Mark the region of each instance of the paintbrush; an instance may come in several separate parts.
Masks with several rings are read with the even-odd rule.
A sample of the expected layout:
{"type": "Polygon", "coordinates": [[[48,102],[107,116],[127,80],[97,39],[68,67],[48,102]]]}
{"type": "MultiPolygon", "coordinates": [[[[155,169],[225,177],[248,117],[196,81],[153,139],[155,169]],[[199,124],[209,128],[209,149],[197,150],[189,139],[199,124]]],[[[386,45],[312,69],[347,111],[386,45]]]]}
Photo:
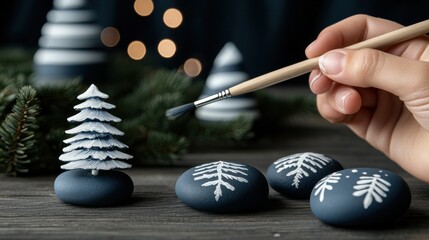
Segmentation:
{"type": "MultiPolygon", "coordinates": [[[[174,119],[186,113],[194,110],[199,107],[215,102],[234,96],[240,95],[255,91],[293,78],[307,73],[318,67],[319,57],[316,57],[299,62],[294,64],[243,82],[218,93],[190,103],[170,109],[166,111],[166,117],[170,119],[174,119]]],[[[423,35],[429,32],[429,19],[421,22],[405,27],[396,30],[367,40],[346,47],[346,49],[354,49],[352,50],[367,48],[378,48],[395,44],[423,35]]]]}

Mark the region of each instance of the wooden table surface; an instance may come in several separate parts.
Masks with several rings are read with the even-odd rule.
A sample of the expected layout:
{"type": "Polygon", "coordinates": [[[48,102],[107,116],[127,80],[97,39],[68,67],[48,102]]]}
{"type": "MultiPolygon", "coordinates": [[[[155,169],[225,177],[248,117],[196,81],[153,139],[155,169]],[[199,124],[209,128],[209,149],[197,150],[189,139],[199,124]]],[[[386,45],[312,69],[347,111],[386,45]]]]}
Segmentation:
{"type": "Polygon", "coordinates": [[[86,208],[64,204],[57,199],[53,190],[54,176],[23,178],[13,178],[0,175],[0,239],[429,239],[429,186],[412,177],[356,136],[343,126],[331,125],[316,117],[308,121],[295,121],[281,136],[260,142],[251,147],[214,149],[207,149],[190,152],[179,167],[168,167],[133,169],[126,171],[133,178],[135,189],[131,201],[121,206],[104,208],[86,208]],[[310,151],[328,154],[340,161],[345,168],[358,167],[379,167],[395,171],[405,178],[411,189],[413,198],[410,208],[395,225],[382,229],[345,229],[328,226],[317,220],[311,213],[308,201],[288,199],[271,189],[268,201],[261,211],[243,214],[214,214],[197,211],[185,206],[175,195],[174,188],[177,177],[191,166],[211,161],[223,160],[250,164],[265,173],[268,166],[280,157],[303,151],[310,151]]]}

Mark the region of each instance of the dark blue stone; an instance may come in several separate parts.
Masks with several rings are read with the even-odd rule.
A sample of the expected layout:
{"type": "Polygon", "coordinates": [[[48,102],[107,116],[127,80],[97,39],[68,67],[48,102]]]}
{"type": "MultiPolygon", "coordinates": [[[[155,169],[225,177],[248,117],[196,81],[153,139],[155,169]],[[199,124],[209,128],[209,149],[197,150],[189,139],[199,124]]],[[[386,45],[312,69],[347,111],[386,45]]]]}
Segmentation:
{"type": "Polygon", "coordinates": [[[397,174],[388,170],[372,168],[358,168],[354,169],[346,169],[327,176],[316,184],[311,194],[310,201],[311,210],[316,217],[326,224],[343,227],[374,227],[385,226],[390,224],[404,213],[408,209],[411,202],[411,195],[410,190],[406,182],[397,174]]]}
{"type": "Polygon", "coordinates": [[[118,171],[99,171],[99,175],[95,176],[91,174],[91,170],[76,169],[64,172],[57,177],[54,184],[54,189],[58,198],[64,202],[77,205],[88,206],[108,206],[118,204],[130,198],[131,195],[134,189],[134,185],[132,179],[125,173],[118,171]]]}
{"type": "Polygon", "coordinates": [[[327,175],[343,169],[340,163],[330,157],[316,153],[307,152],[303,153],[299,153],[290,155],[279,159],[269,166],[267,173],[268,182],[272,188],[288,197],[303,199],[308,199],[315,184],[321,179],[327,175]]]}
{"type": "Polygon", "coordinates": [[[238,212],[250,211],[260,209],[267,200],[269,191],[267,182],[264,176],[260,171],[249,165],[232,163],[220,161],[201,165],[190,169],[183,173],[177,180],[175,189],[177,197],[186,204],[191,207],[200,210],[219,213],[238,212]]]}

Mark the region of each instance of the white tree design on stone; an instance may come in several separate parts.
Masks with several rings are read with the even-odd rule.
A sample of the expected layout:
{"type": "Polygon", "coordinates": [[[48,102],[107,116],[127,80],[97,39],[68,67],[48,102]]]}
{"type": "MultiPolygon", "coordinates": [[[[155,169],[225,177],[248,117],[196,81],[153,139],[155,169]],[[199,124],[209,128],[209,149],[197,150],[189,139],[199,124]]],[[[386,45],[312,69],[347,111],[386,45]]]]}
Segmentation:
{"type": "Polygon", "coordinates": [[[235,191],[235,187],[225,180],[234,180],[239,182],[248,183],[248,181],[246,178],[236,175],[241,175],[248,176],[244,171],[248,171],[245,165],[227,162],[221,161],[210,163],[201,165],[196,167],[193,176],[197,176],[193,179],[196,181],[206,179],[211,179],[215,178],[215,180],[209,181],[202,184],[201,186],[205,187],[217,185],[214,192],[216,202],[222,195],[222,191],[221,187],[223,186],[231,191],[235,191]]]}
{"type": "Polygon", "coordinates": [[[293,168],[295,169],[286,174],[286,177],[293,176],[292,186],[299,188],[300,180],[304,177],[308,177],[309,175],[308,170],[314,173],[318,172],[316,168],[322,169],[324,165],[332,161],[331,159],[321,154],[309,152],[304,153],[299,153],[288,156],[280,159],[274,162],[275,168],[277,168],[277,173],[279,173],[286,169],[293,168]]]}
{"type": "Polygon", "coordinates": [[[97,175],[99,170],[108,170],[116,168],[130,168],[131,165],[119,160],[127,160],[133,157],[116,149],[128,148],[128,146],[117,140],[114,136],[116,135],[120,136],[124,133],[110,125],[109,122],[119,122],[122,120],[105,111],[116,107],[114,105],[104,102],[103,99],[107,99],[108,95],[101,93],[93,83],[85,92],[76,98],[86,101],[74,107],[79,113],[67,119],[70,122],[82,122],[79,126],[66,131],[67,134],[77,134],[73,137],[63,141],[70,146],[63,148],[64,153],[59,158],[61,161],[70,162],[61,166],[62,169],[91,169],[93,175],[97,175]]]}
{"type": "Polygon", "coordinates": [[[319,201],[322,202],[323,202],[324,198],[325,190],[332,190],[333,188],[333,186],[328,184],[334,184],[338,183],[341,178],[342,173],[340,173],[335,172],[325,177],[316,184],[315,187],[316,190],[314,196],[316,196],[320,193],[319,197],[319,201]]]}
{"type": "Polygon", "coordinates": [[[389,182],[381,178],[381,175],[377,174],[373,174],[373,176],[361,176],[353,188],[358,191],[353,192],[353,196],[358,197],[365,195],[363,202],[364,209],[367,209],[372,203],[374,198],[376,202],[381,203],[383,202],[383,198],[387,197],[386,192],[389,192],[389,188],[391,185],[389,182]]]}

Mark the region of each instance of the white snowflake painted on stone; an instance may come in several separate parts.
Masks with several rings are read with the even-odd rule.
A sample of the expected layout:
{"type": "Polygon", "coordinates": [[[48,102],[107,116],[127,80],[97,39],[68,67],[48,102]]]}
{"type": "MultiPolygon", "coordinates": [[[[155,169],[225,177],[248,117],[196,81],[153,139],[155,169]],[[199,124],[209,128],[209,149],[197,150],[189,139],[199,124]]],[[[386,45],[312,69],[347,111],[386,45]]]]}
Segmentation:
{"type": "Polygon", "coordinates": [[[243,177],[249,175],[244,171],[248,171],[245,165],[227,162],[221,161],[210,163],[205,164],[195,167],[195,170],[193,174],[195,181],[206,179],[211,181],[204,182],[201,186],[206,187],[212,186],[216,186],[214,193],[216,202],[222,195],[222,185],[226,188],[231,191],[235,191],[235,187],[228,181],[236,181],[244,183],[248,183],[247,179],[243,177]],[[209,180],[213,178],[215,180],[209,180]]]}
{"type": "Polygon", "coordinates": [[[389,188],[391,185],[387,180],[382,179],[381,175],[377,174],[373,174],[373,176],[361,176],[353,188],[357,191],[353,192],[353,196],[358,197],[365,196],[363,201],[363,205],[366,210],[372,204],[373,200],[379,203],[383,203],[383,198],[387,197],[387,192],[389,192],[389,188]]]}
{"type": "Polygon", "coordinates": [[[319,196],[319,201],[322,202],[323,202],[324,198],[325,190],[333,190],[333,188],[332,184],[334,184],[338,183],[341,178],[342,174],[340,173],[335,172],[325,177],[316,184],[315,187],[316,190],[314,196],[320,195],[319,196]]]}
{"type": "Polygon", "coordinates": [[[286,174],[286,176],[293,176],[292,186],[299,188],[300,180],[304,177],[309,177],[309,171],[314,172],[312,173],[317,173],[317,168],[322,169],[326,164],[331,162],[332,160],[328,157],[322,154],[315,153],[309,152],[304,153],[299,153],[288,156],[280,159],[273,163],[277,169],[277,174],[287,169],[293,169],[286,174]]]}

